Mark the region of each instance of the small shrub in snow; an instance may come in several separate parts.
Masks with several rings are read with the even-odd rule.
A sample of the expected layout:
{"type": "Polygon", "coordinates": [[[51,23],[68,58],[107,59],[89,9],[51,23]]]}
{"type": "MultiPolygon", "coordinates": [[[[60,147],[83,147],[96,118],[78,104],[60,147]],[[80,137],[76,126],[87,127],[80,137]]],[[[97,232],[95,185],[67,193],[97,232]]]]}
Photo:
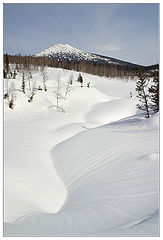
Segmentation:
{"type": "Polygon", "coordinates": [[[41,86],[38,86],[38,90],[42,91],[43,90],[41,86]]]}
{"type": "Polygon", "coordinates": [[[9,94],[7,93],[4,94],[4,99],[9,99],[9,94]]]}
{"type": "Polygon", "coordinates": [[[90,88],[90,82],[88,82],[87,85],[88,88],[90,88]]]}

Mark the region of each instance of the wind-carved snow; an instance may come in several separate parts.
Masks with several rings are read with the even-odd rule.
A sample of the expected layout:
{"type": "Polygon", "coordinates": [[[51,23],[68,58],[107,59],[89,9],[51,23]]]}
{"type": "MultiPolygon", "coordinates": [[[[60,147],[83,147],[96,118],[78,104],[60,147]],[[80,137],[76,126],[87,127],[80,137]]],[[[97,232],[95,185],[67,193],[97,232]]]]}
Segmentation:
{"type": "MultiPolygon", "coordinates": [[[[151,128],[146,128],[146,123],[133,118],[132,123],[130,123],[130,118],[113,125],[107,125],[83,132],[60,144],[55,147],[52,152],[53,163],[68,192],[67,198],[61,210],[56,214],[34,214],[19,221],[15,228],[11,229],[11,233],[30,235],[109,235],[109,230],[116,235],[116,230],[121,231],[131,228],[136,224],[148,219],[152,216],[157,213],[158,207],[158,139],[157,116],[151,128]]],[[[147,236],[152,229],[148,229],[147,236]]],[[[138,231],[137,234],[146,234],[138,231]]],[[[157,231],[156,227],[152,232],[157,231]]]]}
{"type": "MultiPolygon", "coordinates": [[[[62,105],[66,112],[65,114],[46,110],[54,99],[53,92],[53,81],[59,75],[64,80],[73,73],[75,80],[79,76],[76,72],[49,68],[48,92],[38,92],[32,105],[25,101],[23,93],[19,93],[14,111],[10,110],[6,104],[5,144],[5,236],[65,236],[83,236],[87,235],[100,236],[132,235],[136,236],[143,235],[158,235],[158,175],[158,131],[159,125],[158,114],[146,120],[137,114],[136,103],[135,82],[129,82],[110,80],[87,74],[82,74],[84,81],[83,89],[77,81],[73,82],[73,89],[68,98],[62,105]],[[91,84],[90,89],[85,86],[90,80],[91,84]],[[129,91],[133,91],[133,99],[129,95],[129,91]]],[[[19,86],[20,80],[14,80],[19,86]]],[[[40,79],[39,73],[35,78],[40,79]]]]}

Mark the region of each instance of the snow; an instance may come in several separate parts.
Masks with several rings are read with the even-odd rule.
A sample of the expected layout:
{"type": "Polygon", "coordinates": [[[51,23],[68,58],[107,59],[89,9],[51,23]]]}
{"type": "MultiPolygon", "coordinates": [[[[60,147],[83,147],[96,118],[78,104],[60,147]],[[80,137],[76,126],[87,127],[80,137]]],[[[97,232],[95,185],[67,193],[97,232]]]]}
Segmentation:
{"type": "Polygon", "coordinates": [[[36,56],[42,56],[42,54],[47,54],[56,53],[60,53],[60,54],[64,52],[68,53],[75,52],[80,54],[81,52],[81,51],[75,48],[74,48],[71,46],[67,44],[58,44],[56,45],[55,45],[51,47],[48,47],[50,48],[44,50],[40,53],[36,54],[36,56]]]}
{"type": "MultiPolygon", "coordinates": [[[[81,88],[77,80],[79,73],[72,71],[48,68],[47,92],[37,91],[32,104],[28,102],[30,91],[27,83],[27,92],[25,96],[20,90],[21,82],[21,76],[17,76],[17,80],[8,80],[15,83],[17,97],[14,110],[9,109],[7,100],[5,100],[5,147],[4,151],[5,155],[5,187],[4,198],[5,210],[4,214],[5,228],[5,236],[127,236],[158,236],[158,214],[159,202],[158,198],[159,188],[159,156],[159,114],[154,114],[149,120],[144,118],[135,107],[137,100],[135,90],[135,81],[126,81],[118,79],[109,79],[82,73],[85,87],[81,88]],[[65,95],[65,85],[72,73],[74,78],[72,88],[66,100],[61,100],[61,106],[66,112],[57,112],[55,108],[48,107],[56,104],[54,93],[55,80],[59,75],[62,82],[62,94],[65,95]],[[92,83],[90,88],[86,87],[88,82],[92,83]],[[131,90],[133,94],[133,99],[129,95],[131,90]]],[[[42,85],[41,75],[35,71],[32,81],[37,80],[36,85],[42,85]]]]}
{"type": "Polygon", "coordinates": [[[101,123],[107,123],[115,121],[135,114],[135,108],[137,101],[136,97],[130,100],[130,102],[129,103],[128,98],[126,99],[120,99],[106,102],[102,103],[96,104],[93,108],[86,116],[86,121],[90,121],[93,122],[93,121],[101,123]]]}
{"type": "Polygon", "coordinates": [[[108,63],[113,63],[114,65],[114,61],[116,64],[120,64],[117,62],[112,60],[112,61],[108,58],[83,51],[73,47],[67,44],[57,44],[55,45],[50,47],[44,50],[39,53],[35,54],[35,56],[40,57],[47,57],[61,59],[66,58],[64,59],[75,60],[83,60],[90,61],[94,60],[96,61],[100,60],[104,61],[108,63]]]}

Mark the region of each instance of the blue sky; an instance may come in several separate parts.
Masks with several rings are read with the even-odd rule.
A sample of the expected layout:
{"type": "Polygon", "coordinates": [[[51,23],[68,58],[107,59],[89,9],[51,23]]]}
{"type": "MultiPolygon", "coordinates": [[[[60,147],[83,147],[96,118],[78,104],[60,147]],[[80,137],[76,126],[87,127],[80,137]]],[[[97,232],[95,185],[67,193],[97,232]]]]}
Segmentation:
{"type": "Polygon", "coordinates": [[[59,43],[66,43],[82,50],[116,58],[139,64],[146,65],[154,64],[158,63],[159,39],[159,4],[73,4],[6,4],[4,6],[4,52],[12,54],[32,54],[37,53],[49,47],[59,43]]]}

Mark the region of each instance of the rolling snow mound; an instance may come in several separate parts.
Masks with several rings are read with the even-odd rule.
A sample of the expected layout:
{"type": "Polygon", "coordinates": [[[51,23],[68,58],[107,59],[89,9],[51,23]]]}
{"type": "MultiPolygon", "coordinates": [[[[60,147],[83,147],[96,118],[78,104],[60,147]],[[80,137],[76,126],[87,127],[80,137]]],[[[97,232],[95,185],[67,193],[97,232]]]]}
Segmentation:
{"type": "MultiPolygon", "coordinates": [[[[6,230],[12,235],[35,235],[39,236],[52,235],[68,235],[72,236],[77,235],[115,235],[119,233],[131,234],[132,228],[142,222],[150,221],[153,216],[157,215],[158,207],[158,130],[158,114],[150,119],[146,120],[142,120],[138,122],[136,118],[128,119],[112,124],[102,126],[80,133],[65,141],[55,146],[51,154],[54,166],[63,182],[68,193],[67,198],[63,206],[58,213],[44,214],[46,213],[34,214],[24,218],[15,225],[6,224],[6,230]]],[[[142,228],[138,228],[137,235],[147,235],[147,230],[142,228]]],[[[148,229],[148,234],[157,234],[157,226],[152,229],[148,229]]]]}

